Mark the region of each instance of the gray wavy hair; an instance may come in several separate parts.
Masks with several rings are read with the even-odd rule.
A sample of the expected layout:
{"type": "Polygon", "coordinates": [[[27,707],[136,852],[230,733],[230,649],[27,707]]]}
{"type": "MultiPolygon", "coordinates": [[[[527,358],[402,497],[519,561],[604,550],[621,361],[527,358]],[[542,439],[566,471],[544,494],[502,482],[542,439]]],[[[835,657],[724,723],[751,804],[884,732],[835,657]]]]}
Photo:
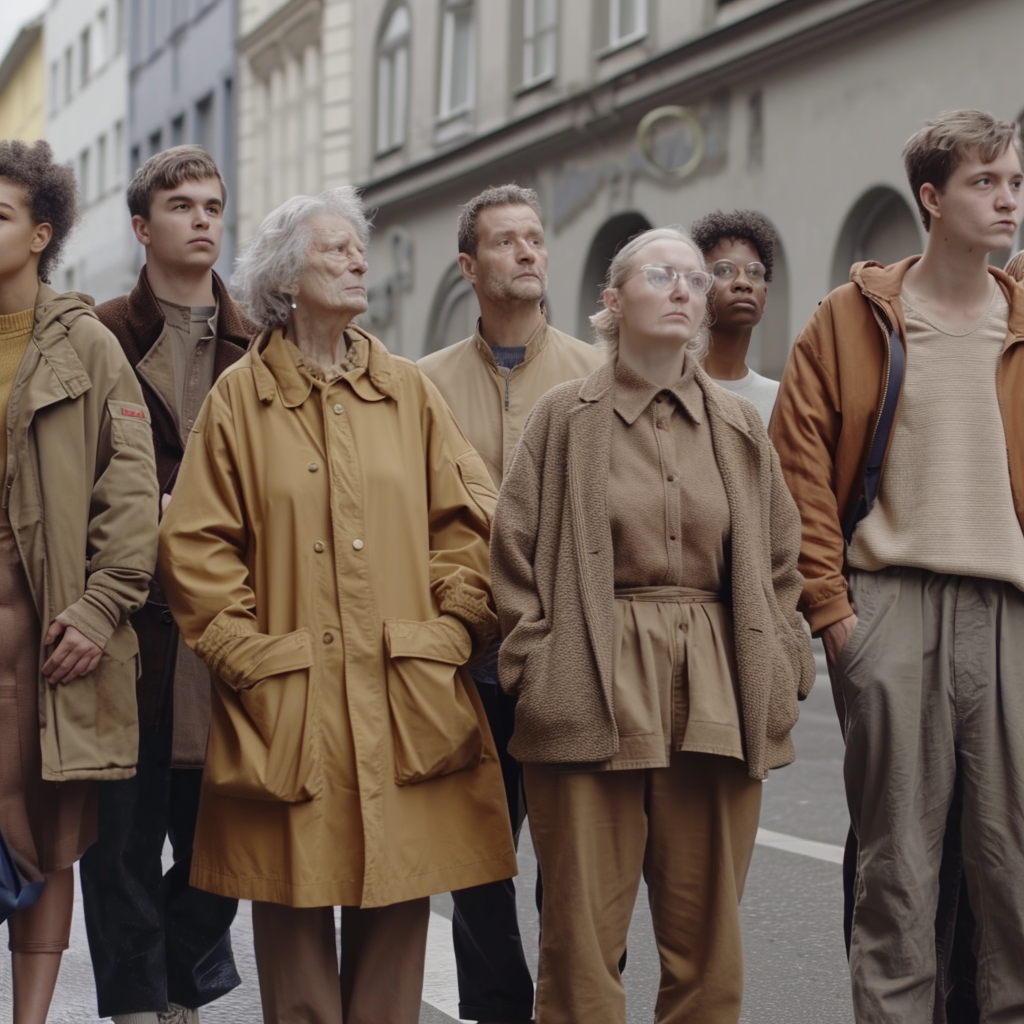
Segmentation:
{"type": "Polygon", "coordinates": [[[291,198],[267,215],[243,253],[236,259],[231,289],[247,314],[263,329],[277,329],[288,322],[291,311],[290,289],[294,287],[305,266],[312,239],[309,220],[320,213],[339,217],[351,226],[364,247],[368,245],[371,227],[357,188],[345,185],[323,191],[317,196],[298,195],[291,198]]]}
{"type": "MultiPolygon", "coordinates": [[[[679,225],[671,225],[666,227],[649,229],[633,237],[617,252],[610,263],[603,288],[620,288],[638,268],[640,251],[650,244],[665,239],[683,242],[694,251],[702,270],[707,270],[703,255],[689,234],[679,225]]],[[[588,318],[594,330],[596,345],[608,353],[610,360],[618,357],[619,323],[615,316],[606,306],[588,318]]],[[[711,315],[711,304],[707,303],[704,319],[699,329],[687,344],[687,351],[702,364],[708,350],[711,315]]]]}

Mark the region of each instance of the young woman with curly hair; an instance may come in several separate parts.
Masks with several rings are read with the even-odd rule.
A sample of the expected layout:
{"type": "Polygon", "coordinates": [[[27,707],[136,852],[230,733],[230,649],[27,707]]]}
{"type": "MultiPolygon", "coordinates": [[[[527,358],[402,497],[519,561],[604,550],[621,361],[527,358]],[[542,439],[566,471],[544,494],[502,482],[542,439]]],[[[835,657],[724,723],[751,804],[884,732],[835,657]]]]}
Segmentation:
{"type": "Polygon", "coordinates": [[[136,770],[138,727],[134,694],[138,645],[127,619],[144,601],[156,556],[157,490],[148,415],[138,384],[118,345],[81,295],[57,293],[46,283],[77,217],[77,193],[71,169],[54,163],[48,144],[0,141],[0,417],[0,466],[5,467],[4,499],[0,506],[0,818],[0,828],[23,876],[46,881],[38,902],[18,910],[9,920],[15,1024],[44,1024],[70,931],[73,897],[73,866],[96,835],[96,781],[128,777],[136,770]]]}

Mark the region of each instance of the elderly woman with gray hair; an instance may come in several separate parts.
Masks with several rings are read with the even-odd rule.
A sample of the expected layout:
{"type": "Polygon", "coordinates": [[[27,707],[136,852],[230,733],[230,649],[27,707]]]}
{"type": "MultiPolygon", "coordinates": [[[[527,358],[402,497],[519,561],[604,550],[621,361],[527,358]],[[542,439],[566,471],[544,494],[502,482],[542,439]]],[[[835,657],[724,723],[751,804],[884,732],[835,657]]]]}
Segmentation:
{"type": "Polygon", "coordinates": [[[268,216],[236,268],[237,293],[263,330],[246,355],[216,382],[197,420],[161,531],[160,573],[181,632],[211,669],[213,692],[211,727],[191,879],[198,888],[253,901],[254,938],[265,1021],[313,1024],[415,1024],[419,1017],[430,895],[515,875],[515,860],[497,756],[466,664],[497,632],[487,568],[490,517],[496,495],[486,470],[438,394],[412,363],[397,357],[352,321],[367,308],[365,283],[368,225],[356,190],[346,187],[290,200],[268,216]],[[340,979],[335,938],[334,906],[342,905],[340,979]]]}
{"type": "Polygon", "coordinates": [[[814,678],[814,663],[798,612],[800,520],[755,406],[715,385],[700,367],[711,277],[691,239],[675,227],[646,231],[625,245],[610,264],[602,311],[591,318],[612,359],[585,380],[559,385],[538,402],[501,487],[492,540],[492,577],[504,638],[499,660],[500,683],[518,698],[511,753],[523,762],[531,831],[545,885],[536,1012],[537,1024],[625,1024],[625,993],[618,969],[641,874],[646,878],[662,973],[655,1019],[660,1024],[734,1024],[739,1020],[743,982],[739,904],[757,830],[763,777],[794,758],[790,732],[814,678]]]}

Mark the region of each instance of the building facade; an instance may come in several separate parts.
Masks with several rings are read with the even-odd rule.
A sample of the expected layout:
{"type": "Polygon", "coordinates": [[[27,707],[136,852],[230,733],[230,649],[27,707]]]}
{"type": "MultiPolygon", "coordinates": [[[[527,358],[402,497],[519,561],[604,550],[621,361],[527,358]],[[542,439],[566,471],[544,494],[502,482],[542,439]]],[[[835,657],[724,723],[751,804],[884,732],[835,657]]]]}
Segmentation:
{"type": "Polygon", "coordinates": [[[127,291],[133,284],[133,240],[125,202],[127,142],[126,136],[128,64],[125,41],[125,0],[50,0],[43,20],[47,104],[46,135],[58,160],[73,163],[78,180],[83,218],[68,243],[63,263],[52,282],[59,290],[81,290],[102,301],[127,291]]]}
{"type": "Polygon", "coordinates": [[[241,0],[239,9],[238,172],[238,236],[242,244],[252,235],[266,214],[294,194],[311,194],[352,180],[353,78],[354,21],[356,8],[355,0],[241,0]]]}
{"type": "Polygon", "coordinates": [[[765,374],[778,375],[793,339],[825,293],[847,278],[851,262],[869,257],[885,262],[922,249],[925,239],[901,165],[901,147],[923,120],[949,108],[978,107],[1012,120],[1024,111],[1024,79],[1019,70],[1019,41],[1024,33],[1024,5],[1015,0],[658,0],[362,0],[355,25],[353,63],[358,116],[353,121],[353,175],[378,213],[370,257],[370,327],[396,351],[413,358],[472,333],[476,301],[456,268],[456,223],[460,204],[487,185],[516,180],[540,193],[550,255],[548,309],[557,327],[586,338],[608,261],[621,241],[649,225],[688,224],[711,209],[758,208],[774,223],[782,243],[765,318],[752,343],[751,364],[765,374]]]}
{"type": "MultiPolygon", "coordinates": [[[[224,241],[216,270],[227,279],[233,265],[238,205],[235,168],[236,121],[235,82],[235,49],[237,0],[131,0],[128,19],[129,75],[128,98],[128,158],[132,173],[152,154],[175,145],[198,142],[216,161],[228,188],[224,241]]],[[[137,268],[144,260],[144,250],[136,245],[134,256],[137,268]]]]}
{"type": "Polygon", "coordinates": [[[0,139],[34,141],[45,137],[46,122],[45,105],[45,65],[43,35],[43,19],[42,15],[23,26],[0,61],[0,139]]]}

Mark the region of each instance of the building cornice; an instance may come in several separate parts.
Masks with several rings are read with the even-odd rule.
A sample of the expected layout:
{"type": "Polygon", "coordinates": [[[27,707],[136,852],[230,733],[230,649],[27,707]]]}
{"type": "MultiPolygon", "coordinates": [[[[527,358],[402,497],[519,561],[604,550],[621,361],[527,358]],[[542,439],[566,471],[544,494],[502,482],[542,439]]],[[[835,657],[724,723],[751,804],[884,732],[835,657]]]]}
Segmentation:
{"type": "Polygon", "coordinates": [[[40,15],[23,26],[0,63],[0,92],[6,87],[19,69],[25,58],[32,48],[42,38],[44,15],[40,15]]]}
{"type": "Polygon", "coordinates": [[[884,28],[888,24],[923,8],[937,5],[936,0],[782,0],[742,18],[714,27],[617,74],[535,112],[389,174],[362,183],[367,204],[400,216],[406,206],[444,192],[465,175],[482,175],[510,161],[527,166],[533,158],[555,159],[630,126],[653,104],[696,100],[732,83],[768,72],[789,62],[812,55],[835,43],[884,28]]]}
{"type": "Polygon", "coordinates": [[[323,0],[290,0],[238,40],[238,52],[240,57],[251,60],[255,56],[268,47],[277,45],[295,29],[314,16],[319,23],[323,8],[323,0]]]}

